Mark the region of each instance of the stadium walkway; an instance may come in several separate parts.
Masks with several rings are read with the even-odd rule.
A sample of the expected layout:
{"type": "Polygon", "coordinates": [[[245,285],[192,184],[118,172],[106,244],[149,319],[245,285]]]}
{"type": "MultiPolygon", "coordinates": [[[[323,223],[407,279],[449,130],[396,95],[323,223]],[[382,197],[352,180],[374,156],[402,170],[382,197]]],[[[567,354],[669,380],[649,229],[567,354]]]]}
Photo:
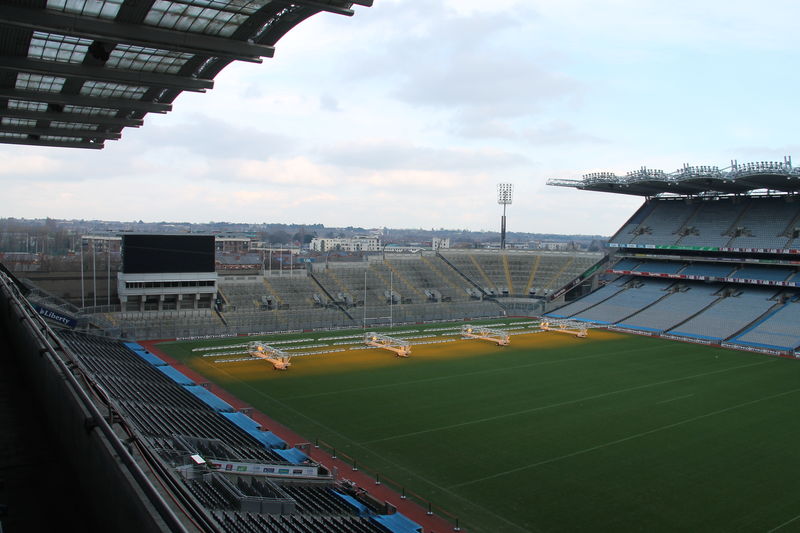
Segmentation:
{"type": "MultiPolygon", "coordinates": [[[[455,530],[453,524],[440,516],[427,514],[427,510],[410,500],[401,498],[400,494],[382,484],[376,484],[374,478],[360,471],[353,471],[351,465],[333,457],[322,449],[311,446],[309,450],[304,450],[313,460],[323,465],[332,472],[338,472],[337,479],[348,479],[380,501],[385,501],[396,507],[399,512],[422,526],[425,533],[443,533],[455,530]]],[[[166,362],[197,383],[209,383],[209,391],[213,393],[237,409],[247,408],[252,410],[248,415],[292,446],[299,443],[308,443],[309,439],[303,437],[249,405],[244,403],[224,389],[190,368],[160,351],[155,345],[165,340],[154,340],[150,341],[139,341],[140,345],[166,362]]],[[[463,527],[460,531],[467,531],[463,527]]]]}

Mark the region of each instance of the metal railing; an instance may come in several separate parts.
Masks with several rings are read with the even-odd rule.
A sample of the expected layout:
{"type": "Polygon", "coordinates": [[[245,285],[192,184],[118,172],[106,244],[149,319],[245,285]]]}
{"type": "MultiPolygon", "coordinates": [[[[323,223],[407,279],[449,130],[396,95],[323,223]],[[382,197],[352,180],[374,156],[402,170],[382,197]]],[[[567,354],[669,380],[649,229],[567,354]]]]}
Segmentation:
{"type": "MultiPolygon", "coordinates": [[[[187,528],[155,487],[107,420],[120,419],[118,413],[114,413],[109,405],[103,406],[110,411],[104,415],[79,379],[85,382],[91,381],[81,371],[74,356],[24,298],[15,284],[0,271],[0,301],[5,309],[0,318],[6,318],[5,326],[9,331],[9,339],[20,357],[38,357],[35,363],[29,363],[29,369],[50,371],[55,378],[50,380],[48,376],[36,376],[51,397],[42,401],[46,406],[56,402],[61,406],[58,410],[59,419],[55,421],[62,429],[73,420],[83,419],[83,423],[68,427],[70,431],[82,435],[81,440],[64,443],[66,449],[85,445],[92,450],[82,450],[83,455],[90,454],[95,465],[102,464],[105,476],[120,480],[125,479],[129,485],[116,487],[95,487],[99,491],[109,490],[127,494],[138,493],[142,501],[141,505],[129,504],[139,510],[138,516],[145,531],[188,532],[187,528]],[[119,475],[108,474],[108,466],[114,464],[119,471],[119,475]],[[47,387],[48,380],[51,384],[55,380],[62,388],[47,387]],[[97,455],[101,450],[106,451],[108,456],[97,455]],[[37,354],[28,354],[34,346],[37,354]]],[[[132,529],[136,524],[121,526],[123,532],[132,529]]],[[[85,473],[88,466],[82,465],[81,470],[85,473]]]]}

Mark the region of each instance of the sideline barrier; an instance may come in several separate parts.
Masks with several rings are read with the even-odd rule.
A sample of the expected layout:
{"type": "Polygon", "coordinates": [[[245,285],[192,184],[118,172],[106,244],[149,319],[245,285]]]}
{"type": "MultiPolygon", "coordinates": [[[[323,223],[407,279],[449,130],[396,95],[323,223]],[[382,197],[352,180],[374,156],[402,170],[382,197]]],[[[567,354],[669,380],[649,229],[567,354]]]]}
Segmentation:
{"type": "Polygon", "coordinates": [[[661,334],[660,337],[665,339],[674,340],[692,343],[706,345],[720,345],[720,340],[715,341],[715,340],[684,336],[669,334],[661,334]]]}
{"type": "Polygon", "coordinates": [[[789,351],[765,347],[739,342],[725,342],[720,345],[725,348],[730,348],[738,350],[780,356],[789,356],[791,352],[789,351]]]}
{"type": "Polygon", "coordinates": [[[758,353],[789,358],[800,359],[800,352],[795,352],[792,350],[783,350],[739,342],[722,342],[699,338],[657,333],[613,326],[608,326],[607,329],[611,331],[651,337],[710,346],[718,346],[722,348],[758,353]]]}

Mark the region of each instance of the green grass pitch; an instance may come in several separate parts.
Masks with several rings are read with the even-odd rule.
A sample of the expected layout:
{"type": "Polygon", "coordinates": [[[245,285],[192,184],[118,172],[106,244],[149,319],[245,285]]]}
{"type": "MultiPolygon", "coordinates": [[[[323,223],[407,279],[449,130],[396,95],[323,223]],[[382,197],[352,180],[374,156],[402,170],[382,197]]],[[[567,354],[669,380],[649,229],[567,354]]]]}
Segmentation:
{"type": "Polygon", "coordinates": [[[573,531],[793,531],[800,528],[800,425],[796,422],[800,393],[800,362],[702,346],[593,330],[587,340],[553,333],[512,336],[512,346],[502,348],[475,340],[415,347],[410,359],[400,359],[387,352],[371,350],[297,358],[288,372],[273,372],[265,362],[213,366],[190,353],[191,347],[232,341],[160,344],[161,349],[210,378],[235,395],[309,439],[320,439],[458,516],[464,529],[472,532],[573,531]]]}

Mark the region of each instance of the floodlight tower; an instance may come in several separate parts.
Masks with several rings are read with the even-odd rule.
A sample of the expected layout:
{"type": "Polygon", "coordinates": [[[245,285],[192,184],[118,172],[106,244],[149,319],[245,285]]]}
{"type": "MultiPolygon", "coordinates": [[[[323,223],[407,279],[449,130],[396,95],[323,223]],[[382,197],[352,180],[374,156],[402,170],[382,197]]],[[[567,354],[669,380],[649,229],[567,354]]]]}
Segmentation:
{"type": "Polygon", "coordinates": [[[513,188],[513,184],[509,183],[499,183],[497,188],[498,192],[498,204],[503,205],[503,214],[501,220],[501,239],[500,248],[505,250],[506,246],[506,206],[512,204],[513,188]]]}

